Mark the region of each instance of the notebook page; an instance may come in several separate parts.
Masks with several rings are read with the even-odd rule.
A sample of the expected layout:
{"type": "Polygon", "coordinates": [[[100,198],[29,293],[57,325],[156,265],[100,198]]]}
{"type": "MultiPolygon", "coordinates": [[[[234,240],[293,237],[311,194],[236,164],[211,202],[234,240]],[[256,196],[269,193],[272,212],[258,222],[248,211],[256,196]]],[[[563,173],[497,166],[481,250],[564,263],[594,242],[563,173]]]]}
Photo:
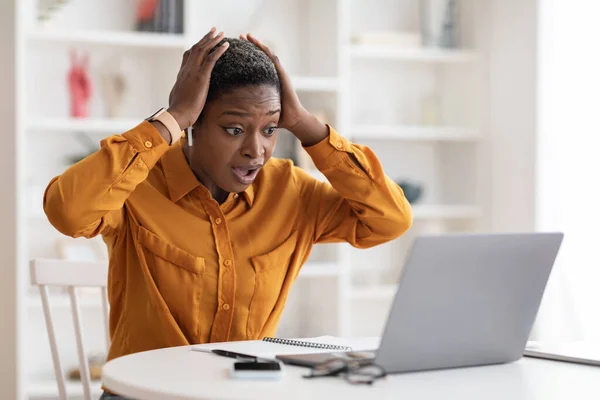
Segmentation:
{"type": "Polygon", "coordinates": [[[214,349],[218,349],[236,352],[258,357],[261,358],[274,359],[276,355],[291,354],[304,354],[320,352],[330,352],[333,350],[323,349],[319,349],[301,346],[287,345],[256,340],[254,341],[226,342],[220,343],[213,343],[195,346],[192,349],[196,351],[205,351],[209,352],[214,349]]]}
{"type": "MultiPolygon", "coordinates": [[[[250,341],[244,341],[213,343],[198,345],[192,347],[193,351],[209,352],[214,349],[226,350],[258,357],[263,358],[273,359],[278,355],[287,355],[336,352],[340,350],[325,349],[276,343],[259,340],[252,340],[250,341]]],[[[354,351],[376,350],[379,345],[379,337],[355,338],[339,338],[331,336],[321,336],[314,338],[296,338],[290,340],[297,340],[307,342],[335,345],[349,346],[354,351]]]]}
{"type": "MultiPolygon", "coordinates": [[[[308,338],[295,338],[290,340],[304,341],[308,342],[324,344],[330,344],[350,347],[354,351],[376,350],[379,346],[381,337],[360,337],[346,338],[330,336],[318,336],[320,337],[308,338]]],[[[333,352],[338,350],[329,350],[333,352]]]]}

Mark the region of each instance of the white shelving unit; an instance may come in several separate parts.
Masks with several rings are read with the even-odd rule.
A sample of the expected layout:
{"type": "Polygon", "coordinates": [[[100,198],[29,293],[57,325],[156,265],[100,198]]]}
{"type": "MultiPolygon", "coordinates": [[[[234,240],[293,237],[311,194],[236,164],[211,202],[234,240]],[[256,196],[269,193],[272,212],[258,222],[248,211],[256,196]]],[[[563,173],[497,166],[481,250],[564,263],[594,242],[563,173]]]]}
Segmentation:
{"type": "Polygon", "coordinates": [[[346,83],[350,101],[346,103],[347,134],[353,141],[370,146],[380,159],[387,174],[396,181],[407,180],[423,186],[423,194],[413,205],[414,222],[410,232],[391,243],[367,250],[349,249],[350,269],[346,294],[352,308],[344,308],[345,334],[380,335],[397,286],[397,281],[411,243],[417,235],[482,229],[486,210],[482,200],[487,187],[482,179],[486,161],[482,152],[486,134],[482,124],[486,107],[483,97],[484,78],[481,72],[484,56],[478,35],[482,27],[477,26],[479,13],[477,1],[459,1],[461,18],[459,31],[461,46],[457,48],[418,48],[373,44],[354,44],[354,39],[364,33],[388,31],[419,31],[418,1],[376,1],[377,6],[371,3],[347,0],[339,2],[347,26],[342,30],[345,49],[339,62],[344,65],[342,81],[346,83]]]}
{"type": "Polygon", "coordinates": [[[420,62],[445,63],[456,63],[473,62],[477,60],[477,55],[475,52],[454,50],[432,49],[405,49],[392,46],[376,45],[354,45],[351,49],[351,55],[355,58],[364,58],[385,59],[409,61],[420,62]]]}
{"type": "Polygon", "coordinates": [[[413,216],[415,220],[420,219],[474,219],[481,216],[481,209],[475,206],[461,205],[415,205],[413,208],[413,216]]]}
{"type": "Polygon", "coordinates": [[[357,141],[372,140],[388,140],[411,141],[447,141],[451,142],[474,141],[478,140],[478,135],[472,130],[467,128],[447,127],[408,126],[381,125],[357,125],[351,130],[352,138],[357,141]]]}
{"type": "Polygon", "coordinates": [[[112,118],[88,118],[84,119],[64,118],[43,118],[39,119],[34,119],[29,122],[27,126],[29,130],[39,131],[53,133],[67,133],[80,131],[103,134],[112,134],[125,131],[139,124],[140,119],[112,118]]]}
{"type": "Polygon", "coordinates": [[[41,29],[33,29],[27,33],[27,39],[32,42],[36,42],[44,44],[53,42],[74,44],[81,45],[92,45],[111,46],[156,49],[168,49],[185,50],[186,46],[186,37],[182,35],[162,33],[142,32],[129,32],[91,31],[83,29],[41,29]]]}
{"type": "Polygon", "coordinates": [[[389,285],[380,285],[375,287],[371,287],[367,286],[362,288],[358,288],[351,290],[350,294],[351,300],[369,300],[378,299],[387,301],[391,301],[391,299],[395,294],[397,289],[397,285],[387,284],[389,285]]]}
{"type": "MultiPolygon", "coordinates": [[[[371,29],[405,29],[414,25],[414,18],[399,5],[417,0],[363,2],[348,0],[302,0],[274,3],[265,9],[264,21],[279,21],[275,25],[246,20],[252,5],[241,1],[238,10],[206,0],[184,0],[185,14],[184,34],[159,34],[135,32],[125,23],[134,3],[120,0],[94,0],[66,3],[63,16],[41,28],[35,19],[36,0],[19,1],[23,17],[20,43],[32,82],[23,82],[19,89],[27,109],[20,126],[28,146],[26,163],[28,171],[21,174],[21,184],[25,189],[24,198],[31,199],[33,187],[45,186],[51,177],[66,167],[64,157],[83,151],[72,138],[83,131],[95,140],[130,129],[164,103],[177,72],[182,52],[193,44],[214,24],[232,37],[250,31],[273,47],[282,60],[303,103],[309,109],[323,111],[337,131],[356,142],[370,146],[376,152],[391,179],[411,179],[424,185],[423,198],[414,203],[414,226],[408,234],[393,242],[375,249],[357,250],[345,244],[318,245],[299,275],[297,297],[309,302],[303,312],[292,306],[282,322],[281,335],[352,335],[358,332],[379,335],[383,320],[379,314],[386,312],[396,290],[396,281],[411,240],[418,234],[480,229],[487,211],[481,198],[487,187],[478,171],[486,168],[480,145],[487,135],[481,124],[487,106],[480,96],[480,88],[483,84],[478,68],[483,56],[478,50],[476,37],[466,37],[470,49],[408,49],[390,46],[354,45],[351,37],[371,29]],[[97,79],[102,64],[94,64],[96,55],[109,55],[121,60],[130,80],[123,115],[107,118],[100,104],[99,87],[94,89],[94,99],[89,119],[69,118],[65,81],[69,48],[88,50],[92,61],[92,78],[97,79]],[[424,123],[406,111],[433,93],[440,94],[440,116],[436,123],[424,123]],[[361,284],[357,277],[371,266],[382,279],[372,284],[361,284]],[[100,8],[113,10],[98,16],[100,26],[87,27],[83,21],[100,8]],[[386,12],[391,6],[396,13],[386,12]],[[388,111],[379,115],[380,108],[388,111]]],[[[29,380],[29,398],[56,397],[56,389],[52,377],[50,355],[38,297],[32,294],[25,302],[28,309],[30,344],[27,367],[29,380]]],[[[50,226],[38,208],[26,212],[21,222],[26,238],[27,259],[42,256],[56,256],[53,242],[61,237],[50,226]]],[[[58,294],[51,298],[57,310],[68,310],[68,297],[58,294]]],[[[101,302],[83,300],[83,307],[92,320],[101,302]]],[[[476,0],[465,0],[466,5],[476,14],[476,0]]],[[[316,179],[326,180],[319,171],[308,170],[316,179]]],[[[476,33],[469,18],[465,32],[476,33]]],[[[81,389],[77,383],[71,383],[70,389],[76,393],[81,389]]],[[[89,340],[95,341],[93,324],[89,340]]]]}
{"type": "Polygon", "coordinates": [[[297,91],[329,92],[337,92],[339,88],[339,82],[338,78],[324,77],[293,76],[292,77],[292,83],[297,91]]]}

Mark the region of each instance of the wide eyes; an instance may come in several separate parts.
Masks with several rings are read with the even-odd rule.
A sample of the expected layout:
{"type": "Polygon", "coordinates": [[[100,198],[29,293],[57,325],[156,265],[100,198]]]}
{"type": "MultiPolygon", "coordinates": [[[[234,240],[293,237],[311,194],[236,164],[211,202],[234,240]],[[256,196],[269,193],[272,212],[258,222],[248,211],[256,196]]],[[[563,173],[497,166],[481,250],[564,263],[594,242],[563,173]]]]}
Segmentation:
{"type": "MultiPolygon", "coordinates": [[[[223,129],[229,134],[233,136],[237,136],[241,135],[244,131],[240,128],[236,127],[224,127],[223,129]]],[[[272,126],[274,127],[269,127],[264,129],[262,132],[265,136],[271,136],[276,132],[277,128],[278,127],[272,126]]]]}
{"type": "Polygon", "coordinates": [[[263,131],[267,136],[271,136],[276,132],[277,128],[278,127],[270,127],[263,131]]]}
{"type": "Polygon", "coordinates": [[[224,130],[228,133],[233,136],[238,136],[242,134],[243,132],[243,130],[239,128],[235,128],[235,127],[233,128],[224,128],[224,130]]]}

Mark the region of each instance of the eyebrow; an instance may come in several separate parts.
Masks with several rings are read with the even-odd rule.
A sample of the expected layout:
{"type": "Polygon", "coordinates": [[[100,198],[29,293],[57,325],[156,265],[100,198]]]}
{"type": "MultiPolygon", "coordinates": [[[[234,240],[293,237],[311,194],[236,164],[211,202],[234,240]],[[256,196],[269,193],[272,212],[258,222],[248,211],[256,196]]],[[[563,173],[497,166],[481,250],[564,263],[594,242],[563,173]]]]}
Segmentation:
{"type": "MultiPolygon", "coordinates": [[[[248,117],[253,115],[254,114],[238,111],[227,110],[222,113],[221,116],[228,115],[236,116],[241,117],[248,117]]],[[[264,114],[268,116],[274,115],[281,112],[280,108],[273,110],[266,113],[264,114]]]]}

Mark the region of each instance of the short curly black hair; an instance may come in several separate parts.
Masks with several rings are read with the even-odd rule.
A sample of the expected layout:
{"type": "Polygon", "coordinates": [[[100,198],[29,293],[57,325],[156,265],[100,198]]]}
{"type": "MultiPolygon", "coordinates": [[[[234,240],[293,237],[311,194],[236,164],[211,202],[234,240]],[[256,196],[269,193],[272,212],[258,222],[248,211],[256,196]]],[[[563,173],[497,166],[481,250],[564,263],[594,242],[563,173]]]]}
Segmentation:
{"type": "Polygon", "coordinates": [[[211,75],[210,83],[207,98],[207,102],[217,99],[223,94],[235,88],[254,85],[265,85],[274,86],[281,95],[281,90],[279,78],[274,64],[270,58],[259,48],[254,44],[248,41],[235,38],[224,38],[213,50],[224,43],[225,41],[229,42],[229,47],[216,62],[211,75]]]}

